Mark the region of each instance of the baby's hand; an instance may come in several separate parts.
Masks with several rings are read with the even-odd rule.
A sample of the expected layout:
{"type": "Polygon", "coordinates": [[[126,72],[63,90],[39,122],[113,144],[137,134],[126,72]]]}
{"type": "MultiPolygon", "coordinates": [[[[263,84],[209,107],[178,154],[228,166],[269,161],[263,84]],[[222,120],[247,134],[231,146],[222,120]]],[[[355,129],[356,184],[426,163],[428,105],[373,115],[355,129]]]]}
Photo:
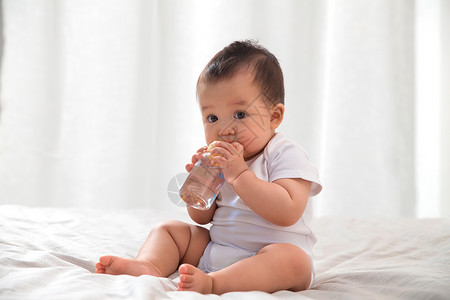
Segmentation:
{"type": "Polygon", "coordinates": [[[187,164],[185,167],[188,173],[189,171],[189,174],[192,170],[196,162],[201,159],[204,152],[206,152],[207,148],[206,146],[203,147],[197,150],[197,152],[192,156],[191,163],[187,164]]]}
{"type": "Polygon", "coordinates": [[[235,142],[231,143],[225,142],[216,142],[213,149],[209,152],[214,156],[211,163],[219,165],[222,168],[224,175],[225,180],[232,185],[234,181],[240,174],[249,169],[243,158],[244,150],[243,146],[239,143],[235,142]]]}

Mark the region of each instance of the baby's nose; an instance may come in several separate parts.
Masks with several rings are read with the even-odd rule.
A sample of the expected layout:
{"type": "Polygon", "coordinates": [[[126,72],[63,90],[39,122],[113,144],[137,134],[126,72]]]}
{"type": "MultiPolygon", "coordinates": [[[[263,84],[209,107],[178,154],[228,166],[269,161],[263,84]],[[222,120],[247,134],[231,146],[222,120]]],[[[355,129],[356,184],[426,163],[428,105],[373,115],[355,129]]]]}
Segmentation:
{"type": "Polygon", "coordinates": [[[219,135],[221,137],[225,140],[232,139],[236,135],[237,129],[232,126],[227,126],[220,130],[219,135]]]}

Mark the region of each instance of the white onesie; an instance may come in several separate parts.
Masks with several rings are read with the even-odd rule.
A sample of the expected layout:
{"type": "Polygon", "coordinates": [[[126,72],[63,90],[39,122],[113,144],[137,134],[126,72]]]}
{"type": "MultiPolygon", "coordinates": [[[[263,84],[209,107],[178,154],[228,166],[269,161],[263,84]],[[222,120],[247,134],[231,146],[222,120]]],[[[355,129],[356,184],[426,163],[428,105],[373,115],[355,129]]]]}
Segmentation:
{"type": "MultiPolygon", "coordinates": [[[[252,211],[234,191],[231,185],[225,183],[219,195],[217,202],[217,207],[211,223],[210,233],[211,241],[205,249],[198,266],[203,272],[212,272],[220,270],[236,262],[254,255],[265,246],[275,243],[288,243],[295,244],[306,252],[312,258],[312,248],[317,239],[309,227],[312,217],[312,208],[309,200],[301,219],[295,224],[288,227],[277,226],[264,219],[252,211]]],[[[283,178],[300,178],[312,182],[309,197],[317,195],[322,189],[316,167],[311,164],[305,151],[298,145],[278,132],[270,141],[261,154],[246,163],[258,178],[270,182],[283,178]]]]}

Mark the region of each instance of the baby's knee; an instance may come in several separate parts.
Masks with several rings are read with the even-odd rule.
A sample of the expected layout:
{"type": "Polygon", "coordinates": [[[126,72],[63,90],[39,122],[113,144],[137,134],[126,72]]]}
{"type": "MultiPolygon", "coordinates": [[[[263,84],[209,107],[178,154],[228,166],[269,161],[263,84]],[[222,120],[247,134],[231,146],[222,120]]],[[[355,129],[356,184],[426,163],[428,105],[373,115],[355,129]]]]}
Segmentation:
{"type": "Polygon", "coordinates": [[[189,228],[189,224],[176,220],[169,220],[162,222],[152,228],[152,232],[159,232],[163,231],[166,232],[170,232],[174,230],[179,230],[183,228],[189,228]]]}
{"type": "Polygon", "coordinates": [[[276,269],[283,270],[283,274],[279,276],[286,276],[289,280],[294,279],[291,283],[292,285],[290,289],[296,291],[307,289],[310,283],[312,269],[311,260],[305,251],[298,247],[292,244],[282,243],[269,245],[262,249],[262,254],[269,254],[268,259],[272,260],[272,269],[276,269]]]}
{"type": "Polygon", "coordinates": [[[279,266],[291,266],[293,270],[302,270],[311,268],[311,264],[310,259],[306,252],[297,246],[292,244],[286,243],[279,243],[275,244],[272,244],[265,247],[258,252],[258,254],[271,253],[275,263],[279,266]]]}

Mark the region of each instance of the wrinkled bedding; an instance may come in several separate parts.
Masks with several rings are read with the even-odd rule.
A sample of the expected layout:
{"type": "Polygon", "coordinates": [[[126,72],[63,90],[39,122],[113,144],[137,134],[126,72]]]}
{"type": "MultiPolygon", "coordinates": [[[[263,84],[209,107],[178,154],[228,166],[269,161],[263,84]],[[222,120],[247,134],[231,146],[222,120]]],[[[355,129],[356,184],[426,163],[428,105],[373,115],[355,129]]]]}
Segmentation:
{"type": "Polygon", "coordinates": [[[95,273],[95,264],[101,255],[110,254],[128,257],[135,257],[152,226],[164,220],[173,219],[188,221],[185,211],[178,207],[169,212],[146,210],[115,210],[44,208],[37,208],[9,205],[0,205],[0,299],[217,299],[357,299],[450,299],[450,219],[348,219],[327,217],[315,219],[314,225],[318,241],[314,249],[316,277],[311,290],[299,292],[282,291],[272,294],[257,292],[235,292],[222,295],[202,295],[192,292],[177,292],[178,273],[167,278],[157,278],[149,276],[134,277],[125,275],[115,276],[95,273]]]}

